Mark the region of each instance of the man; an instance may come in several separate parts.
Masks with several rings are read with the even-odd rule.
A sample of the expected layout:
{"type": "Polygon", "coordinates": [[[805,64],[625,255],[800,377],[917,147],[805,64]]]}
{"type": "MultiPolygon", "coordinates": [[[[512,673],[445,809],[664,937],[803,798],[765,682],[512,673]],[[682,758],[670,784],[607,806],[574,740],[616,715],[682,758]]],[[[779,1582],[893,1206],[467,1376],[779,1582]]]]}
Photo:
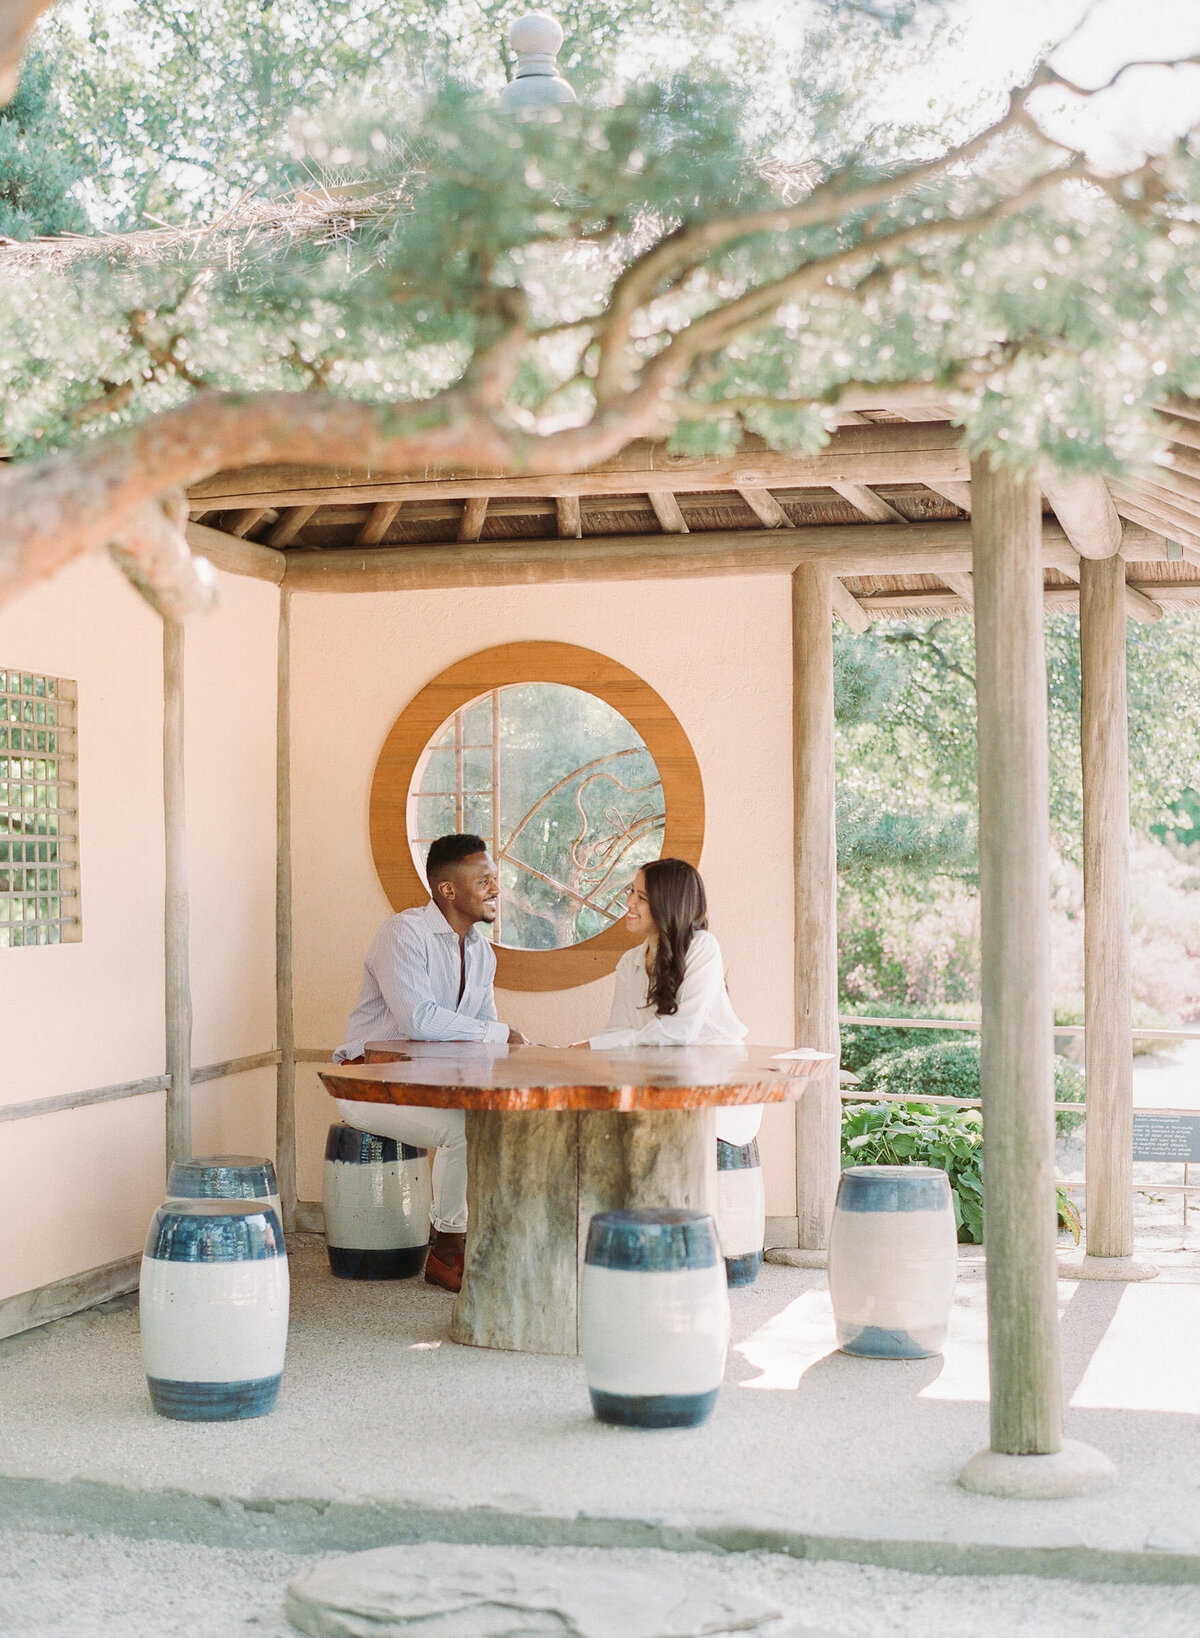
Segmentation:
{"type": "MultiPolygon", "coordinates": [[[[456,833],[433,841],[427,856],[426,872],[431,898],[426,906],[401,912],[385,922],[366,955],[362,988],[348,1024],[346,1041],[334,1054],[337,1062],[361,1062],[367,1041],[390,1039],[528,1044],[525,1036],[498,1020],[493,989],[496,962],[493,950],[476,925],[495,921],[499,897],[498,870],[480,836],[456,833]]],[[[465,1118],[463,1110],[378,1105],[336,1099],[343,1120],[354,1127],[418,1147],[436,1149],[433,1171],[433,1236],[424,1274],[427,1281],[456,1292],[461,1288],[467,1215],[465,1118]]]]}

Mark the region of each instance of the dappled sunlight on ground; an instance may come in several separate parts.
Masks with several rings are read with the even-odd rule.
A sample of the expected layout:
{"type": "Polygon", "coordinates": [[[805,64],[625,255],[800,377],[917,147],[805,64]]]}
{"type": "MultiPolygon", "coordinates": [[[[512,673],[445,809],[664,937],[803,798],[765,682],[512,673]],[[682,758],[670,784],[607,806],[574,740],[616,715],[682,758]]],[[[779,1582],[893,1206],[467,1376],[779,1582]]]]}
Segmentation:
{"type": "Polygon", "coordinates": [[[1070,1401],[1071,1408],[1137,1410],[1200,1415],[1200,1288],[1157,1281],[1124,1286],[1118,1305],[1070,1401]]]}
{"type": "Polygon", "coordinates": [[[836,1351],[837,1347],[831,1301],[827,1290],[812,1290],[795,1299],[733,1350],[763,1374],[757,1378],[740,1382],[739,1387],[796,1391],[805,1372],[819,1360],[836,1351]]]}
{"type": "MultiPolygon", "coordinates": [[[[1164,1281],[1123,1287],[1062,1281],[1058,1285],[1059,1311],[1063,1326],[1064,1373],[1072,1409],[1117,1409],[1200,1415],[1200,1287],[1164,1281]]],[[[761,1374],[739,1382],[739,1388],[797,1392],[810,1368],[838,1353],[830,1295],[824,1289],[807,1291],[786,1305],[732,1350],[761,1374]]],[[[979,1279],[959,1281],[946,1344],[936,1377],[917,1391],[923,1400],[985,1403],[988,1397],[986,1285],[979,1279]]]]}

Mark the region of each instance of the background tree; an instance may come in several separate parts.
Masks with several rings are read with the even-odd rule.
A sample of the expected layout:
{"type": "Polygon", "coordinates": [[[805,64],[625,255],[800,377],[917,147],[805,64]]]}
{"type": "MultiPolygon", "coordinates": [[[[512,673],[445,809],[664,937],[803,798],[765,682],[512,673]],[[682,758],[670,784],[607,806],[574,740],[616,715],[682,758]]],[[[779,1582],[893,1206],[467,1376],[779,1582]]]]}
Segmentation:
{"type": "MultiPolygon", "coordinates": [[[[398,87],[390,110],[338,115],[333,136],[308,141],[307,164],[338,186],[325,200],[252,204],[207,226],[5,253],[0,362],[8,381],[5,434],[20,458],[0,493],[0,571],[10,592],[83,550],[113,542],[179,613],[205,598],[182,541],[180,489],[224,465],[273,460],[352,461],[401,472],[432,466],[557,471],[602,461],[636,437],[667,438],[691,452],[729,449],[749,430],[782,450],[817,447],[829,428],[828,406],[856,392],[925,393],[952,404],[970,447],[1110,468],[1149,460],[1159,443],[1150,405],[1200,384],[1196,230],[1188,215],[1198,157],[1187,139],[1114,177],[1041,129],[1047,95],[1087,97],[1047,64],[1012,95],[1005,113],[967,141],[904,159],[904,133],[866,128],[819,60],[796,88],[816,159],[797,172],[731,85],[685,79],[631,88],[619,103],[562,110],[556,118],[513,119],[458,84],[421,99],[398,87]]],[[[836,67],[869,27],[858,14],[826,43],[836,67]]]]}
{"type": "Polygon", "coordinates": [[[62,116],[53,86],[51,61],[43,51],[33,51],[26,58],[14,98],[0,110],[0,238],[25,240],[38,236],[87,231],[89,223],[77,193],[81,172],[64,153],[61,141],[62,116]]]}

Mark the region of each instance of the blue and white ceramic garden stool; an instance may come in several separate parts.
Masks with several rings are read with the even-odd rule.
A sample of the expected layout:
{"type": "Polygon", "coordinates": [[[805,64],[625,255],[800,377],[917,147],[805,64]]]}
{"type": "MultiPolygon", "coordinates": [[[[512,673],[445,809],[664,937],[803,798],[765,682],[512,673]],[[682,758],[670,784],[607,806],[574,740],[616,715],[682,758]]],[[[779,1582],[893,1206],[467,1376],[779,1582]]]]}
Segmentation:
{"type": "Polygon", "coordinates": [[[740,1146],[717,1140],[716,1222],[725,1262],[728,1284],[732,1287],[748,1286],[754,1282],[762,1266],[765,1231],[765,1194],[757,1139],[740,1146]]]}
{"type": "Polygon", "coordinates": [[[332,1125],[329,1130],[325,1154],[323,1198],[327,1247],[332,1273],[341,1278],[364,1280],[396,1279],[418,1275],[424,1267],[430,1237],[431,1185],[427,1151],[345,1125],[332,1125]]]}
{"type": "Polygon", "coordinates": [[[172,1162],[168,1176],[167,1199],[243,1199],[256,1200],[271,1206],[282,1223],[282,1214],[275,1169],[270,1159],[240,1155],[207,1155],[172,1162]]]}
{"type": "Polygon", "coordinates": [[[644,1428],[689,1427],[705,1422],[713,1410],[723,1377],[730,1330],[730,1312],[724,1263],[713,1217],[691,1209],[611,1210],[591,1217],[580,1287],[579,1340],[594,1412],[600,1421],[644,1428]]]}
{"type": "Polygon", "coordinates": [[[924,1358],[942,1351],[948,1326],[957,1274],[957,1237],[949,1180],[944,1170],[915,1166],[853,1166],[841,1174],[830,1235],[827,1273],[840,1350],[867,1357],[899,1359],[924,1358]]]}
{"type": "Polygon", "coordinates": [[[281,1224],[275,1211],[264,1203],[247,1200],[169,1200],[156,1210],[149,1229],[140,1277],[140,1320],[143,1355],[152,1404],[159,1414],[179,1420],[207,1421],[249,1418],[268,1414],[277,1400],[286,1349],[289,1305],[289,1277],[281,1224]]]}

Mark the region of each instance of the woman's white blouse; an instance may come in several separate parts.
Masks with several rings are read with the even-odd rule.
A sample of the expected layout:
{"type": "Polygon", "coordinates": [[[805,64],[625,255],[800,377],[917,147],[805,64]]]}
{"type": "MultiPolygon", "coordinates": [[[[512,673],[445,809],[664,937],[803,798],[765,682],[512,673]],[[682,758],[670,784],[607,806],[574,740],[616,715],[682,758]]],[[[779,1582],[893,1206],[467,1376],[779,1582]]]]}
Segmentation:
{"type": "Polygon", "coordinates": [[[617,965],[615,990],[608,1028],[589,1040],[591,1048],[601,1050],[658,1045],[739,1044],[749,1032],[733,1011],[726,988],[724,968],[719,943],[711,932],[702,929],[694,934],[685,957],[684,976],[677,995],[677,1012],[660,1017],[648,1002],[647,943],[625,953],[617,965]]]}
{"type": "MultiPolygon", "coordinates": [[[[702,929],[694,934],[685,959],[684,976],[677,995],[677,1013],[659,1016],[648,1002],[647,943],[625,953],[616,968],[616,983],[608,1028],[589,1040],[594,1050],[616,1050],[643,1046],[738,1045],[749,1032],[734,1013],[726,988],[724,966],[718,942],[712,933],[702,929]]],[[[763,1106],[736,1106],[717,1110],[716,1132],[718,1139],[741,1147],[757,1137],[763,1106]]]]}

